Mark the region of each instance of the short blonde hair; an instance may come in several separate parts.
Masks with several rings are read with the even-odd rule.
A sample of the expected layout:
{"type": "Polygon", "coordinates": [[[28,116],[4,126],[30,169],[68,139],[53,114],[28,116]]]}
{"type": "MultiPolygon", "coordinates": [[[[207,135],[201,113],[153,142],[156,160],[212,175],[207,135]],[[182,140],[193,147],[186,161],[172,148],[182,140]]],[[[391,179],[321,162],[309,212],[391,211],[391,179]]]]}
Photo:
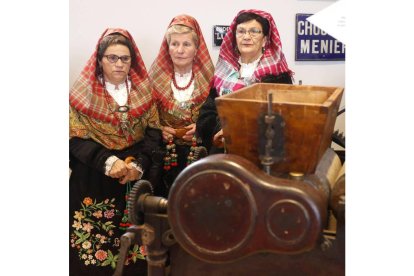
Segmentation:
{"type": "Polygon", "coordinates": [[[191,33],[192,35],[193,41],[196,45],[196,47],[197,49],[199,45],[199,41],[198,36],[195,31],[191,28],[187,26],[178,24],[177,24],[169,27],[165,35],[168,44],[169,44],[171,40],[171,35],[174,34],[184,34],[191,33]]]}

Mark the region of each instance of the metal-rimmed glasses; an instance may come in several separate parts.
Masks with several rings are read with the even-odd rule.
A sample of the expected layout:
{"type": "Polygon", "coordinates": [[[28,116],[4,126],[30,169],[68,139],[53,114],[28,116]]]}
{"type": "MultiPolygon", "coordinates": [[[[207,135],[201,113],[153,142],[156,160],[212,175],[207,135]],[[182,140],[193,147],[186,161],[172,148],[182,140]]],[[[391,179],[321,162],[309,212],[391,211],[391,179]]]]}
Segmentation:
{"type": "Polygon", "coordinates": [[[124,63],[129,63],[131,60],[131,56],[126,55],[122,56],[119,56],[111,54],[112,55],[104,55],[110,63],[116,63],[119,59],[124,63]]]}
{"type": "Polygon", "coordinates": [[[238,29],[236,29],[236,36],[238,37],[242,37],[247,33],[248,33],[250,37],[255,38],[259,36],[262,32],[262,31],[256,28],[252,28],[248,30],[246,30],[242,28],[238,29]]]}

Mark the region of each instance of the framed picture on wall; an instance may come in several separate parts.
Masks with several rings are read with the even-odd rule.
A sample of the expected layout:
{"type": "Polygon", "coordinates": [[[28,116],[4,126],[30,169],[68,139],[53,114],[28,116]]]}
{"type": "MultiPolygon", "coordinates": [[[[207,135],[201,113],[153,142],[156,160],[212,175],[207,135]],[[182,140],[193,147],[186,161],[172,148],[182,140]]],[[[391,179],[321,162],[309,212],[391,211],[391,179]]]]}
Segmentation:
{"type": "Polygon", "coordinates": [[[228,30],[229,26],[227,25],[214,25],[213,28],[213,46],[220,47],[225,36],[228,30]]]}

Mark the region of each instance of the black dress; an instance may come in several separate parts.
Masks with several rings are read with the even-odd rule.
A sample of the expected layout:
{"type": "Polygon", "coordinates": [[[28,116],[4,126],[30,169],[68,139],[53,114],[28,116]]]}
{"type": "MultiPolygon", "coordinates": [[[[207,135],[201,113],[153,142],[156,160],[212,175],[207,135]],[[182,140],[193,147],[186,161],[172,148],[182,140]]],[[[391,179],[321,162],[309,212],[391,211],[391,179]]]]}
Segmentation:
{"type": "MultiPolygon", "coordinates": [[[[156,182],[154,194],[161,197],[168,198],[169,191],[175,180],[178,176],[187,166],[187,158],[191,150],[191,146],[183,144],[175,144],[175,148],[177,155],[177,166],[170,166],[170,170],[165,170],[163,165],[163,161],[158,161],[159,167],[159,172],[160,177],[158,178],[156,182]]],[[[163,159],[166,154],[165,148],[161,153],[161,157],[158,153],[158,160],[163,159]]],[[[154,165],[155,168],[155,162],[154,165]]]]}
{"type": "MultiPolygon", "coordinates": [[[[213,138],[216,133],[221,130],[221,125],[216,106],[215,101],[216,96],[217,98],[217,90],[213,87],[210,92],[208,97],[203,105],[200,110],[199,117],[196,123],[197,135],[202,139],[202,145],[206,147],[209,153],[210,154],[223,153],[225,149],[215,147],[212,143],[213,138]]],[[[261,83],[279,83],[292,84],[292,79],[289,74],[290,73],[285,72],[277,76],[271,75],[267,75],[261,78],[261,83]]]]}
{"type": "MultiPolygon", "coordinates": [[[[151,169],[153,151],[158,147],[161,141],[161,130],[147,128],[143,141],[139,142],[124,150],[110,150],[90,139],[83,139],[76,137],[69,140],[71,174],[69,191],[70,217],[70,275],[113,275],[119,253],[120,237],[128,226],[126,207],[127,194],[134,183],[120,184],[117,179],[110,178],[104,174],[104,164],[108,157],[114,155],[123,160],[128,156],[134,156],[144,169],[144,179],[150,179],[154,176],[151,169]]],[[[139,245],[130,248],[127,263],[124,267],[124,275],[147,275],[147,266],[139,245]]]]}

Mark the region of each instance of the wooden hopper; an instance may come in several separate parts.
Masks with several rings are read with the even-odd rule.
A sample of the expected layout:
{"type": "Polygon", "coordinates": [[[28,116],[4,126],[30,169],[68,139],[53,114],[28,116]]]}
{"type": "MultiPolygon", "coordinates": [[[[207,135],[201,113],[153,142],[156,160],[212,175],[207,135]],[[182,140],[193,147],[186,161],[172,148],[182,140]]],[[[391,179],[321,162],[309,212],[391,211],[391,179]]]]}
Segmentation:
{"type": "Polygon", "coordinates": [[[283,153],[281,158],[276,160],[274,164],[270,166],[272,175],[279,175],[291,172],[314,173],[316,166],[326,150],[331,144],[331,137],[333,132],[338,110],[343,92],[343,88],[334,87],[259,83],[241,89],[236,92],[216,98],[216,103],[223,130],[227,152],[233,154],[239,155],[255,163],[258,167],[262,167],[259,155],[259,143],[263,143],[264,134],[259,132],[259,122],[268,111],[268,94],[272,93],[272,103],[271,108],[273,113],[280,115],[283,120],[282,129],[284,135],[278,135],[283,138],[283,153]]]}

